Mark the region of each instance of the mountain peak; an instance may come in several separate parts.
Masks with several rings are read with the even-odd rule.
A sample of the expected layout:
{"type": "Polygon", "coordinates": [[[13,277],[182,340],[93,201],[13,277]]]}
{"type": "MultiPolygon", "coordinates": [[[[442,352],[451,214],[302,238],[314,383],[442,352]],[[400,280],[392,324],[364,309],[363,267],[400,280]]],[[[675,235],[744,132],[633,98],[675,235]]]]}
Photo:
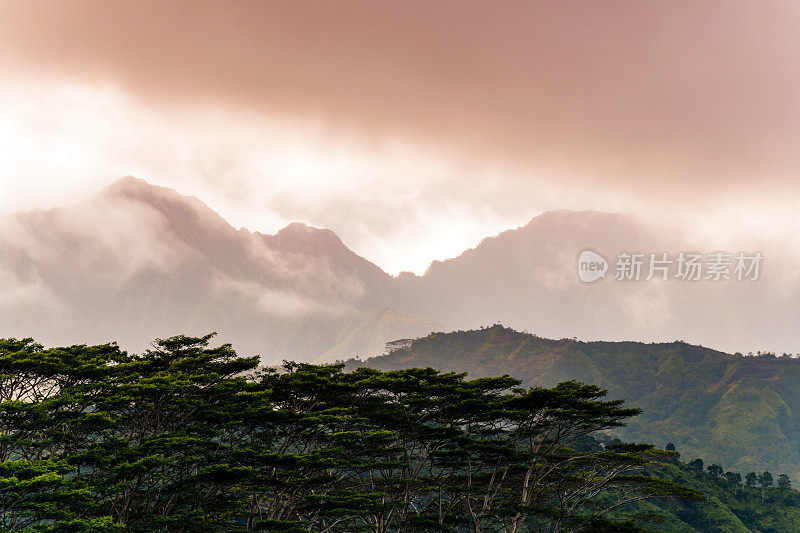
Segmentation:
{"type": "Polygon", "coordinates": [[[118,179],[107,187],[124,187],[122,186],[133,187],[137,186],[140,187],[147,187],[154,186],[142,178],[138,178],[132,175],[127,175],[123,177],[118,179]]]}
{"type": "Polygon", "coordinates": [[[285,232],[290,233],[310,233],[316,231],[321,230],[321,228],[314,227],[302,222],[292,222],[280,230],[279,233],[285,232]]]}
{"type": "Polygon", "coordinates": [[[176,211],[191,212],[213,220],[217,224],[223,222],[228,225],[220,215],[205,203],[194,196],[184,195],[172,188],[154,184],[143,179],[128,175],[115,181],[101,190],[97,196],[104,199],[121,199],[145,203],[150,205],[162,211],[176,211]]]}
{"type": "Polygon", "coordinates": [[[270,237],[278,243],[285,246],[297,246],[301,243],[312,243],[316,245],[322,245],[339,248],[340,247],[346,247],[336,233],[329,229],[319,228],[300,222],[292,222],[270,237]]]}
{"type": "Polygon", "coordinates": [[[128,175],[119,179],[102,189],[98,194],[102,197],[113,197],[144,201],[151,203],[161,200],[174,201],[181,201],[187,203],[206,205],[196,198],[191,196],[186,196],[179,193],[174,189],[167,187],[153,184],[143,179],[128,175]]]}

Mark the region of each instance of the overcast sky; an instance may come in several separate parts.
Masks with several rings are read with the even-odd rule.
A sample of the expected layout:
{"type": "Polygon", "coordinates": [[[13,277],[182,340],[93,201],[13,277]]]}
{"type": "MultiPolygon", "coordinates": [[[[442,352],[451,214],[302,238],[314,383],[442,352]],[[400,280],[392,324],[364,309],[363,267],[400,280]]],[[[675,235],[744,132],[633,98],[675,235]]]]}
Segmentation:
{"type": "Polygon", "coordinates": [[[423,271],[430,260],[453,256],[487,235],[525,223],[539,212],[556,208],[623,210],[659,216],[702,217],[711,229],[743,223],[765,233],[800,225],[795,207],[800,197],[800,3],[775,1],[435,2],[234,2],[64,1],[0,0],[0,209],[6,211],[70,203],[128,173],[200,197],[235,225],[271,233],[294,219],[331,228],[351,247],[393,274],[401,270],[423,271]]]}

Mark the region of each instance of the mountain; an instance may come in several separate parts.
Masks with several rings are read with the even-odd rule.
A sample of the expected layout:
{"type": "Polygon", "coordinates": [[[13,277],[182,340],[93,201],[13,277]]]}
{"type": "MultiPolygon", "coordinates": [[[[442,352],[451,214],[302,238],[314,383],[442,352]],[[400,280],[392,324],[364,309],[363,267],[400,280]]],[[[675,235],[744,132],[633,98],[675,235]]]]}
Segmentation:
{"type": "Polygon", "coordinates": [[[795,326],[800,307],[800,276],[794,258],[779,247],[738,236],[729,251],[761,251],[766,259],[759,281],[615,281],[614,260],[619,252],[659,253],[719,249],[723,244],[695,238],[676,227],[654,225],[632,215],[585,211],[557,211],[541,214],[524,226],[490,237],[457,257],[432,263],[424,275],[403,274],[394,278],[348,248],[333,231],[294,222],[272,236],[233,227],[200,200],[128,176],[77,205],[0,216],[0,336],[31,336],[49,345],[116,340],[127,349],[139,351],[157,337],[215,331],[242,352],[261,354],[266,363],[284,359],[324,361],[381,354],[387,340],[422,336],[432,331],[474,328],[497,322],[548,337],[577,337],[583,339],[667,341],[681,339],[730,351],[800,351],[800,330],[795,326]],[[579,281],[576,258],[587,248],[600,253],[611,263],[606,278],[590,284],[579,281]]]}
{"type": "Polygon", "coordinates": [[[445,331],[479,327],[498,322],[549,337],[577,337],[583,339],[666,341],[680,339],[729,351],[800,351],[800,332],[795,323],[800,311],[800,280],[796,266],[798,259],[775,242],[763,242],[744,235],[702,237],[679,226],[656,225],[633,215],[587,211],[555,211],[539,215],[524,226],[484,239],[478,246],[450,260],[434,262],[423,276],[404,276],[398,280],[410,294],[417,307],[396,307],[402,312],[434,318],[442,322],[445,331]],[[760,253],[765,257],[757,281],[686,281],[676,278],[647,280],[650,254],[668,253],[673,260],[683,251],[710,254],[716,251],[760,253]],[[579,254],[586,249],[600,252],[610,264],[606,279],[583,284],[576,273],[579,254]],[[616,281],[615,260],[620,253],[646,254],[640,281],[616,281]]]}
{"type": "Polygon", "coordinates": [[[548,386],[572,379],[595,384],[607,389],[610,397],[625,399],[627,403],[644,411],[619,433],[623,440],[664,446],[668,441],[674,443],[686,459],[700,457],[735,472],[762,471],[785,472],[796,480],[800,479],[800,359],[786,357],[733,355],[688,343],[583,342],[572,339],[551,340],[496,325],[485,329],[432,334],[386,355],[348,364],[352,366],[362,364],[382,370],[428,366],[443,370],[469,373],[473,377],[508,374],[525,380],[526,384],[548,386]]]}
{"type": "Polygon", "coordinates": [[[154,339],[178,334],[201,335],[213,331],[242,354],[260,354],[264,363],[291,360],[327,362],[383,354],[387,341],[422,337],[409,347],[368,362],[388,367],[428,365],[480,375],[511,374],[545,386],[570,378],[598,384],[646,411],[623,432],[625,439],[675,443],[687,456],[699,456],[739,471],[765,468],[800,475],[800,399],[798,361],[790,358],[746,357],[723,352],[800,347],[800,330],[796,327],[800,298],[800,279],[793,256],[773,244],[733,236],[731,251],[761,251],[766,259],[759,281],[615,281],[614,258],[621,252],[670,252],[719,249],[674,227],[654,226],[628,214],[558,211],[539,215],[524,226],[490,237],[458,257],[433,263],[424,275],[404,274],[394,278],[348,248],[334,232],[294,222],[271,236],[233,227],[200,200],[129,177],[118,181],[77,205],[0,216],[0,337],[32,337],[48,346],[118,341],[123,348],[141,352],[154,339]],[[579,281],[576,258],[587,248],[601,254],[611,262],[606,278],[589,284],[579,281]],[[537,336],[498,327],[467,332],[427,335],[434,331],[472,329],[500,321],[519,330],[535,331],[537,336]],[[576,339],[607,339],[621,342],[581,342],[576,339]],[[626,340],[664,341],[652,345],[626,340]]]}
{"type": "MultiPolygon", "coordinates": [[[[0,221],[0,283],[5,285],[0,301],[0,336],[32,336],[45,343],[105,342],[116,338],[126,349],[141,350],[153,339],[181,332],[196,334],[217,331],[243,353],[261,353],[265,360],[296,359],[311,360],[343,344],[348,328],[357,328],[388,307],[393,279],[378,267],[349,250],[333,232],[295,223],[270,236],[236,229],[201,201],[134,178],[123,178],[77,206],[12,214],[0,221]]],[[[415,321],[396,321],[385,330],[386,338],[372,339],[385,344],[397,336],[416,336],[426,333],[415,321]]]]}

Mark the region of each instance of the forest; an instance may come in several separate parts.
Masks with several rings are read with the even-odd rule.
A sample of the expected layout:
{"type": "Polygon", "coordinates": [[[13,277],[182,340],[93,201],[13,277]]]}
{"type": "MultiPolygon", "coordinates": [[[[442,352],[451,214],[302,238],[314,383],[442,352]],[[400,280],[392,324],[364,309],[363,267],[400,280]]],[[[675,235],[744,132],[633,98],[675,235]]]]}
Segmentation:
{"type": "Polygon", "coordinates": [[[141,355],[128,355],[113,344],[45,349],[31,340],[5,339],[0,346],[0,524],[4,530],[63,531],[554,531],[577,530],[608,522],[610,509],[653,496],[702,497],[698,492],[642,473],[647,465],[668,460],[675,454],[649,446],[615,443],[594,450],[591,436],[619,426],[639,411],[603,398],[605,392],[594,386],[569,381],[552,388],[523,388],[510,376],[475,379],[427,368],[383,372],[366,368],[345,373],[342,366],[287,363],[278,368],[258,368],[258,357],[239,357],[229,345],[209,347],[210,336],[199,338],[180,336],[157,341],[141,355]]]}
{"type": "Polygon", "coordinates": [[[343,364],[322,365],[288,362],[276,367],[259,367],[259,357],[239,357],[229,344],[211,346],[213,336],[158,339],[142,354],[127,354],[115,344],[45,348],[30,339],[0,341],[0,528],[4,531],[117,531],[448,532],[669,531],[706,530],[704,523],[742,524],[743,530],[791,531],[800,498],[783,475],[776,488],[765,472],[754,480],[696,460],[685,465],[675,447],[623,442],[612,435],[640,412],[595,386],[568,380],[552,387],[526,387],[509,375],[470,379],[466,374],[419,368],[382,371],[366,367],[346,371],[343,364]]]}
{"type": "Polygon", "coordinates": [[[567,379],[595,384],[608,391],[607,398],[622,399],[643,411],[616,432],[620,439],[631,442],[650,442],[662,447],[671,441],[686,459],[702,458],[708,462],[725,465],[726,469],[740,473],[768,471],[787,474],[795,484],[800,483],[800,358],[765,353],[755,354],[727,353],[681,341],[650,343],[623,341],[582,341],[572,338],[550,339],[496,325],[475,330],[433,333],[381,356],[363,360],[348,359],[346,369],[364,366],[384,370],[394,370],[421,366],[465,372],[471,377],[484,377],[508,374],[522,380],[525,386],[552,387],[567,379]]]}

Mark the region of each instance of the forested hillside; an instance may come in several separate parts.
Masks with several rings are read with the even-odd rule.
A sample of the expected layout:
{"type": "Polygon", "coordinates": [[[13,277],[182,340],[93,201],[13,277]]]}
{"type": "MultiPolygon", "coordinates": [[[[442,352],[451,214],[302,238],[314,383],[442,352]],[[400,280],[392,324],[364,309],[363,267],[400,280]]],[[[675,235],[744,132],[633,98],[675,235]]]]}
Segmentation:
{"type": "Polygon", "coordinates": [[[619,512],[619,517],[628,517],[647,529],[667,533],[720,532],[730,533],[765,532],[796,532],[800,526],[800,493],[791,488],[791,481],[787,475],[768,471],[743,473],[726,470],[716,463],[706,464],[699,458],[686,463],[678,461],[668,464],[651,465],[647,470],[648,474],[694,489],[704,494],[705,498],[701,500],[654,499],[623,507],[619,512]]]}
{"type": "Polygon", "coordinates": [[[699,492],[644,474],[651,464],[673,460],[675,454],[648,446],[616,442],[594,447],[592,435],[622,425],[639,410],[604,398],[605,392],[595,386],[568,381],[553,388],[519,388],[520,382],[507,376],[468,380],[463,375],[424,369],[383,372],[364,367],[345,374],[341,365],[284,364],[281,368],[256,371],[257,357],[239,358],[229,345],[209,347],[210,335],[202,338],[176,337],[154,342],[153,348],[140,355],[127,355],[114,344],[45,349],[29,340],[0,340],[0,528],[4,531],[271,531],[382,532],[407,531],[590,531],[618,520],[610,509],[649,497],[703,498],[699,492]]]}
{"type": "Polygon", "coordinates": [[[474,377],[508,374],[516,376],[531,385],[549,386],[570,379],[596,384],[609,390],[610,397],[623,398],[644,412],[619,432],[623,439],[664,444],[671,441],[688,457],[702,457],[736,471],[767,470],[786,472],[796,481],[800,475],[800,360],[788,357],[732,355],[679,341],[669,343],[583,342],[571,339],[551,340],[497,326],[479,330],[432,334],[388,355],[367,360],[365,364],[373,368],[388,369],[423,366],[467,372],[474,377]]]}
{"type": "Polygon", "coordinates": [[[463,374],[423,368],[383,371],[361,366],[346,373],[345,366],[285,362],[281,367],[258,369],[258,357],[239,357],[229,345],[211,346],[210,335],[199,338],[180,336],[156,341],[144,354],[127,354],[114,345],[45,348],[29,340],[0,339],[0,528],[4,531],[75,532],[140,532],[263,531],[511,533],[688,531],[795,532],[800,521],[800,497],[784,472],[739,472],[697,459],[683,463],[676,447],[624,442],[608,433],[637,422],[640,410],[592,385],[569,380],[552,387],[531,387],[508,375],[469,379],[463,374]]]}

